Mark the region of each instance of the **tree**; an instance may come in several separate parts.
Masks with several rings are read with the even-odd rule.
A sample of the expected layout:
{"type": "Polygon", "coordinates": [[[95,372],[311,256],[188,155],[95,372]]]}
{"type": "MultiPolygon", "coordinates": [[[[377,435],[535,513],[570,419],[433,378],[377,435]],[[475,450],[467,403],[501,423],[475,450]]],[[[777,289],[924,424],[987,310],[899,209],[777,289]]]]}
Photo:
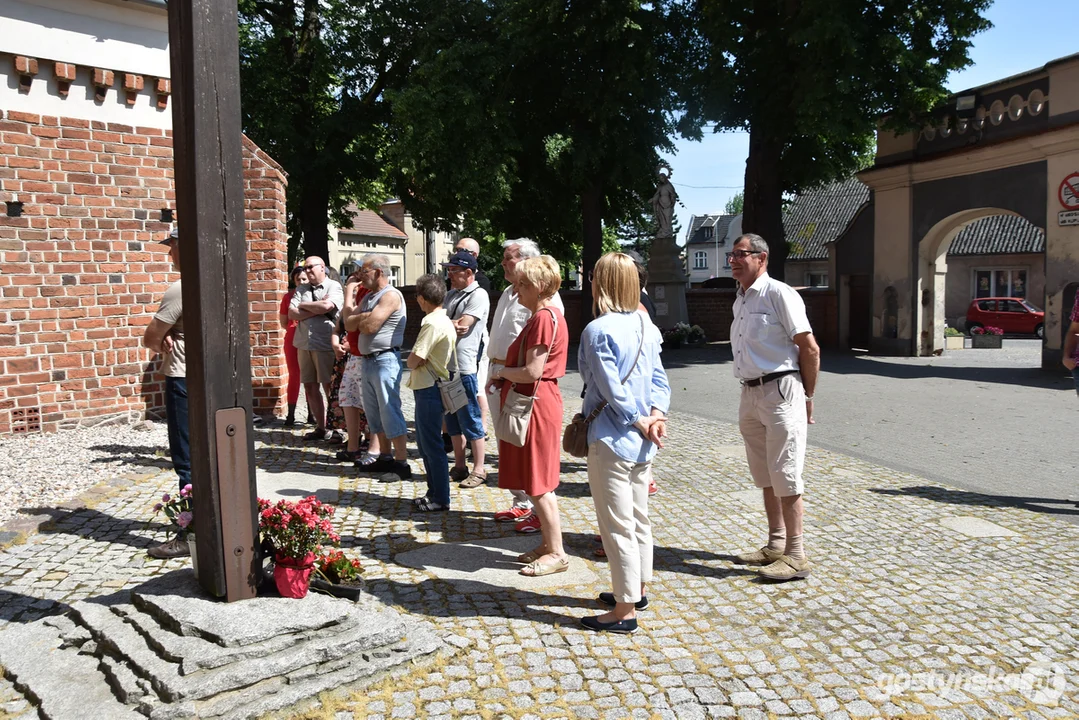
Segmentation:
{"type": "Polygon", "coordinates": [[[603,0],[569,3],[553,0],[473,0],[455,20],[453,32],[460,41],[452,47],[436,41],[419,61],[408,87],[395,97],[394,160],[401,170],[397,188],[414,215],[431,222],[472,215],[485,218],[509,237],[529,235],[575,264],[578,250],[588,270],[603,251],[603,224],[614,225],[639,213],[652,191],[660,150],[670,150],[676,104],[674,69],[682,62],[673,42],[672,21],[665,2],[644,3],[639,0],[603,0]],[[437,109],[433,115],[423,115],[424,106],[437,109]]]}
{"type": "Polygon", "coordinates": [[[969,65],[970,37],[991,26],[982,14],[991,0],[897,0],[836,2],[832,0],[695,0],[692,25],[699,37],[686,61],[691,69],[685,91],[687,110],[679,126],[688,137],[700,137],[700,129],[707,120],[716,123],[716,130],[747,129],[751,135],[745,178],[743,231],[761,234],[770,244],[769,272],[781,279],[787,253],[782,222],[782,197],[851,174],[872,150],[877,121],[887,115],[886,128],[901,130],[916,127],[947,94],[943,84],[949,73],[969,65]]]}
{"type": "Polygon", "coordinates": [[[305,253],[327,259],[328,225],[351,226],[344,208],[351,199],[364,206],[384,199],[382,157],[389,117],[388,90],[402,85],[414,63],[415,39],[431,14],[425,0],[393,0],[385,3],[366,0],[239,0],[242,109],[245,133],[282,165],[289,175],[288,195],[290,260],[296,253],[302,236],[305,253]]]}
{"type": "Polygon", "coordinates": [[[744,192],[739,192],[728,200],[725,206],[724,213],[730,215],[737,215],[743,212],[744,204],[744,192]]]}

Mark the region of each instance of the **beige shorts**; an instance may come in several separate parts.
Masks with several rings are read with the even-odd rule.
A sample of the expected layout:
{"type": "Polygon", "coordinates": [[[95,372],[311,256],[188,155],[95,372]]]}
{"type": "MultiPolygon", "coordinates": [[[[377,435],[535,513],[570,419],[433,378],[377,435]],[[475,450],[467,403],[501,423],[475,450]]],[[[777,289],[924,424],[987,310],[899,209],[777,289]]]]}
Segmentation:
{"type": "Polygon", "coordinates": [[[799,375],[791,374],[755,387],[743,386],[739,411],[739,427],[744,440],[749,468],[756,486],[760,488],[771,487],[776,497],[790,497],[803,494],[804,486],[802,477],[807,435],[807,421],[805,392],[799,375]]]}
{"type": "Polygon", "coordinates": [[[329,384],[332,380],[333,369],[335,358],[333,351],[313,351],[298,348],[297,352],[299,363],[301,383],[312,383],[329,384]]]}

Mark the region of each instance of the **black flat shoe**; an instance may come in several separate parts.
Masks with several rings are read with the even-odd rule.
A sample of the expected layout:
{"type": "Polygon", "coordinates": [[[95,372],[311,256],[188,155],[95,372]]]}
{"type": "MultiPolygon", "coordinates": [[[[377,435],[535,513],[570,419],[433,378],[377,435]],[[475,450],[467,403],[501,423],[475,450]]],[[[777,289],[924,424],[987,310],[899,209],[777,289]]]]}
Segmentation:
{"type": "Polygon", "coordinates": [[[424,502],[415,504],[414,509],[419,512],[429,513],[430,512],[444,512],[449,510],[449,506],[437,503],[428,499],[424,499],[424,502]]]}
{"type": "Polygon", "coordinates": [[[609,632],[621,634],[630,634],[636,631],[639,627],[635,618],[606,623],[599,621],[598,616],[582,618],[580,622],[582,626],[590,630],[601,632],[609,632]]]}
{"type": "MultiPolygon", "coordinates": [[[[616,600],[613,593],[607,592],[602,592],[598,598],[601,603],[609,607],[614,608],[616,605],[616,600]]],[[[642,596],[641,599],[634,604],[635,610],[643,610],[649,607],[649,602],[647,596],[642,596]]]]}

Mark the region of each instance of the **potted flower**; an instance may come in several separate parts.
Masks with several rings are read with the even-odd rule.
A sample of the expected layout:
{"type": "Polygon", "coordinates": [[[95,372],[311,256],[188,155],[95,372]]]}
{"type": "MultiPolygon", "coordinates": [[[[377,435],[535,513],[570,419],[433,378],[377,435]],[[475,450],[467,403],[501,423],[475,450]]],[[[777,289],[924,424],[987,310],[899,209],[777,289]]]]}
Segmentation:
{"type": "Polygon", "coordinates": [[[960,331],[958,329],[946,326],[944,331],[945,345],[946,350],[964,349],[964,334],[960,331]]]}
{"type": "Polygon", "coordinates": [[[683,342],[687,340],[691,331],[691,327],[686,323],[680,322],[672,327],[662,331],[662,340],[664,349],[675,349],[680,348],[683,342]]]}
{"type": "Polygon", "coordinates": [[[335,508],[319,501],[312,495],[297,501],[280,500],[276,504],[260,498],[258,502],[260,532],[273,545],[275,558],[274,581],[282,597],[301,598],[306,596],[317,553],[327,544],[334,544],[340,540],[330,523],[335,508]]]}
{"type": "Polygon", "coordinates": [[[316,560],[315,569],[315,576],[311,581],[311,587],[316,590],[325,592],[336,597],[358,600],[364,584],[362,576],[362,567],[359,558],[348,558],[341,550],[324,550],[316,560]]]}
{"type": "Polygon", "coordinates": [[[702,344],[706,342],[706,335],[703,329],[698,325],[693,325],[687,333],[686,341],[690,344],[702,344]]]}
{"type": "Polygon", "coordinates": [[[1001,328],[992,326],[986,326],[984,327],[976,326],[971,328],[971,347],[985,349],[1001,349],[1003,337],[1004,332],[1001,328]]]}
{"type": "Polygon", "coordinates": [[[164,493],[160,502],[156,503],[153,508],[155,515],[163,512],[170,523],[171,529],[178,537],[185,536],[187,541],[194,570],[198,574],[195,533],[194,535],[193,488],[190,483],[181,488],[178,494],[164,493]]]}

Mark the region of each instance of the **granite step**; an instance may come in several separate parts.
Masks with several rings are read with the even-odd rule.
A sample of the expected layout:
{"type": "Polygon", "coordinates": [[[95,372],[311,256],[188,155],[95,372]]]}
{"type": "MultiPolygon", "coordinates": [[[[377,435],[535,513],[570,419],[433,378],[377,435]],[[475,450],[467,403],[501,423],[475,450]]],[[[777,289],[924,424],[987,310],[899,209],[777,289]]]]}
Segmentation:
{"type": "Polygon", "coordinates": [[[99,659],[72,649],[63,649],[60,631],[41,622],[22,625],[9,625],[0,635],[0,663],[19,692],[37,707],[38,715],[46,720],[85,720],[91,707],[94,720],[144,720],[144,716],[122,703],[114,696],[106,679],[99,668],[99,659]]]}

